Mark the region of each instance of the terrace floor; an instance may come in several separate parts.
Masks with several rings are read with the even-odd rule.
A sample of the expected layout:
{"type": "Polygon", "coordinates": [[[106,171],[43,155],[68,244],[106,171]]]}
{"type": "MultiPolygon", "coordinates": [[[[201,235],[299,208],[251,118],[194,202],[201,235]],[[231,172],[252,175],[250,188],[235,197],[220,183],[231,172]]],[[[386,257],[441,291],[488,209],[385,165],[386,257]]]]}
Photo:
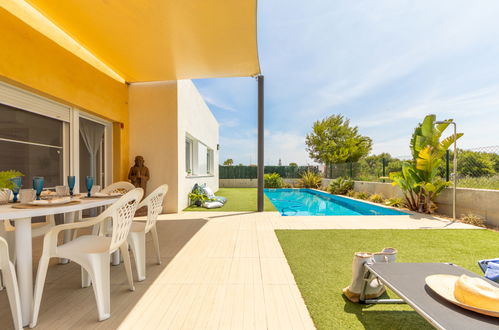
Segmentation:
{"type": "MultiPolygon", "coordinates": [[[[187,212],[178,214],[162,215],[158,227],[162,256],[162,264],[156,266],[150,240],[148,246],[147,280],[135,283],[136,291],[128,292],[123,266],[111,267],[111,318],[103,322],[98,322],[94,296],[91,288],[80,289],[80,272],[77,264],[58,265],[55,258],[49,270],[37,329],[66,329],[71,328],[94,329],[245,329],[313,329],[313,324],[273,229],[332,229],[383,228],[404,229],[437,228],[477,228],[459,223],[449,225],[447,221],[408,216],[282,217],[276,212],[255,213],[251,212],[187,212]]],[[[11,329],[12,325],[6,294],[4,290],[0,295],[0,329],[11,329]]],[[[41,239],[35,239],[33,257],[37,261],[41,251],[41,239]]]]}

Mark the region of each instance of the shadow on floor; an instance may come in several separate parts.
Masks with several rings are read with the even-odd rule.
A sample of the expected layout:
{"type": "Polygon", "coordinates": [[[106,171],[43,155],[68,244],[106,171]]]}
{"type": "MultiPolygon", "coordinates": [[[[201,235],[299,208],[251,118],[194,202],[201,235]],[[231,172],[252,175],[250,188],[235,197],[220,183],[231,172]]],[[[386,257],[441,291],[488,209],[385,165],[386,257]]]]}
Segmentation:
{"type": "MultiPolygon", "coordinates": [[[[382,329],[388,329],[392,330],[399,329],[435,329],[415,311],[389,310],[376,310],[374,305],[368,305],[352,303],[344,296],[343,297],[345,303],[344,310],[346,313],[355,314],[360,323],[364,326],[365,329],[377,330],[382,329]]],[[[391,298],[385,293],[379,298],[384,299],[391,298]]],[[[391,305],[383,305],[387,307],[391,305]]]]}
{"type": "MultiPolygon", "coordinates": [[[[98,322],[98,317],[94,294],[92,288],[81,288],[80,275],[80,267],[74,263],[63,265],[58,264],[58,259],[51,259],[43,296],[37,329],[116,329],[166,267],[177,254],[202,227],[206,224],[207,220],[202,219],[178,220],[157,221],[160,245],[162,265],[157,265],[150,235],[147,238],[147,245],[146,280],[142,282],[135,282],[135,291],[132,292],[128,290],[125,271],[123,265],[111,266],[111,318],[103,322],[98,322]]],[[[6,291],[0,291],[0,329],[13,329],[12,321],[6,291]]],[[[33,249],[34,270],[35,274],[42,247],[42,241],[39,237],[33,241],[33,249]]],[[[132,254],[132,267],[135,280],[136,278],[135,265],[132,254]]]]}

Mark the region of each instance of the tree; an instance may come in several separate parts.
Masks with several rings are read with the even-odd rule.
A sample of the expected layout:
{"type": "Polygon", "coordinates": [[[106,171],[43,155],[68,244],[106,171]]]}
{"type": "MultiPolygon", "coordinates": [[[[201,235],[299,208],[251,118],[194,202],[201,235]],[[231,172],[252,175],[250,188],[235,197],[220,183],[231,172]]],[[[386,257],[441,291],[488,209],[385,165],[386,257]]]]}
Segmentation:
{"type": "Polygon", "coordinates": [[[234,163],[233,159],[229,158],[230,159],[226,159],[223,163],[224,166],[232,166],[234,163]]]}
{"type": "Polygon", "coordinates": [[[289,162],[289,166],[296,167],[299,165],[295,162],[291,162],[290,164],[289,162]]]}
{"type": "Polygon", "coordinates": [[[385,165],[385,176],[392,172],[396,172],[401,171],[402,166],[402,162],[398,159],[393,157],[388,153],[383,153],[376,155],[370,155],[363,158],[359,161],[359,165],[360,169],[359,177],[365,180],[378,180],[383,174],[383,161],[385,165]]]}
{"type": "Polygon", "coordinates": [[[313,123],[313,131],[306,136],[306,143],[309,156],[317,162],[326,164],[333,163],[355,162],[369,153],[372,147],[372,141],[369,137],[360,135],[357,127],[351,127],[349,119],[345,118],[341,115],[333,115],[329,117],[313,123]]]}
{"type": "Polygon", "coordinates": [[[465,176],[474,177],[491,176],[496,174],[494,157],[492,153],[470,151],[458,150],[458,163],[457,170],[460,175],[465,176]]]}

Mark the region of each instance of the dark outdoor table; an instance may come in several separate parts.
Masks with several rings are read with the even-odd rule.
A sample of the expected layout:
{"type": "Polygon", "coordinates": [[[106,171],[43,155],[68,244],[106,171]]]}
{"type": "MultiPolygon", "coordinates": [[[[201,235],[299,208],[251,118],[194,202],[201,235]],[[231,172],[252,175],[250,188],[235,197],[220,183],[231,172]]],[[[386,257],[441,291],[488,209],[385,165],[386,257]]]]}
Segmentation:
{"type": "MultiPolygon", "coordinates": [[[[464,274],[475,277],[481,277],[481,276],[453,264],[439,263],[376,263],[372,264],[366,264],[366,269],[374,275],[378,277],[384,284],[394,292],[429,322],[438,329],[499,329],[499,318],[484,315],[464,309],[449,302],[442,298],[425,284],[425,278],[430,275],[441,274],[460,275],[464,274]]],[[[496,283],[484,278],[488,282],[498,287],[499,285],[496,283]]]]}

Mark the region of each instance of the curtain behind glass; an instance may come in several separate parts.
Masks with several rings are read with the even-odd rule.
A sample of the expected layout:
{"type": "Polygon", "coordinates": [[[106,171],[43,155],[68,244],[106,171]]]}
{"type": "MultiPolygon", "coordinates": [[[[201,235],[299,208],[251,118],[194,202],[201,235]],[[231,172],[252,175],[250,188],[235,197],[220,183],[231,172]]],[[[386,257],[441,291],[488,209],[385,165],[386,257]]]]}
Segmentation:
{"type": "Polygon", "coordinates": [[[97,180],[96,171],[96,166],[97,154],[104,138],[104,126],[95,122],[81,118],[80,119],[79,123],[80,125],[80,133],[84,143],[89,153],[90,158],[89,162],[90,174],[95,180],[97,180]]]}

